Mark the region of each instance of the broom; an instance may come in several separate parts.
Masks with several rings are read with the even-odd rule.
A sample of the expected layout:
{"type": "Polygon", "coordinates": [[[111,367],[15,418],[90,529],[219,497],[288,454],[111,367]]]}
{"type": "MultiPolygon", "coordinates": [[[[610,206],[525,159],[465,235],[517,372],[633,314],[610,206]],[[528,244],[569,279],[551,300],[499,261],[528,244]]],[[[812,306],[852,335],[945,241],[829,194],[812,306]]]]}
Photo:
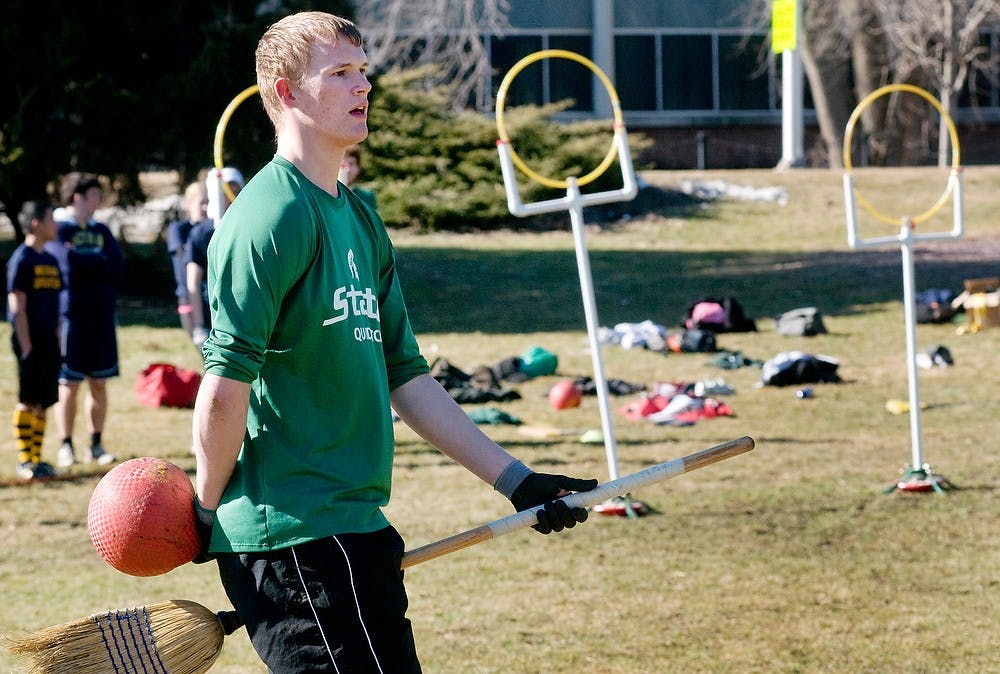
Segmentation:
{"type": "MultiPolygon", "coordinates": [[[[139,607],[104,612],[22,636],[6,636],[9,653],[33,659],[30,674],[204,674],[220,655],[225,637],[243,625],[233,611],[214,612],[192,601],[170,600],[139,607]]],[[[669,461],[603,484],[590,491],[574,493],[562,498],[571,508],[592,506],[650,484],[683,474],[753,449],[754,439],[745,436],[675,460],[669,461]]],[[[403,569],[534,524],[538,507],[496,520],[405,553],[401,565],[403,569]]]]}
{"type": "Polygon", "coordinates": [[[32,634],[19,637],[7,636],[9,653],[33,659],[30,673],[47,674],[126,674],[200,674],[208,670],[220,654],[225,636],[230,634],[242,625],[234,611],[214,613],[198,603],[184,600],[169,600],[144,606],[98,613],[66,624],[45,628],[32,634]]]}

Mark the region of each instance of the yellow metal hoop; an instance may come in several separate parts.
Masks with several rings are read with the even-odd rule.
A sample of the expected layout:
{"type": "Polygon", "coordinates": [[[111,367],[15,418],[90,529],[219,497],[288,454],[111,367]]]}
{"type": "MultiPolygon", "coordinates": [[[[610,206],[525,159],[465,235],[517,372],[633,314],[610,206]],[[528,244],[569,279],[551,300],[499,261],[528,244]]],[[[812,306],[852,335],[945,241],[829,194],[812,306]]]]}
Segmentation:
{"type": "MultiPolygon", "coordinates": [[[[879,88],[866,96],[859,102],[849,119],[845,131],[843,153],[845,169],[848,174],[852,174],[851,151],[854,128],[863,110],[875,100],[891,92],[906,92],[919,95],[934,106],[946,123],[951,142],[952,156],[951,173],[945,190],[934,204],[921,214],[910,218],[910,222],[915,225],[927,220],[935,215],[948,199],[954,188],[956,175],[960,168],[960,149],[957,131],[953,121],[937,99],[924,89],[910,84],[891,84],[879,88]]],[[[857,189],[853,188],[855,198],[868,212],[881,221],[896,225],[901,224],[906,218],[893,218],[878,211],[857,189]]]]}
{"type": "MultiPolygon", "coordinates": [[[[220,169],[224,168],[223,156],[223,141],[226,128],[231,117],[240,104],[253,95],[258,93],[258,86],[255,84],[245,89],[235,96],[225,109],[217,125],[213,146],[214,152],[214,163],[216,168],[220,169]]],[[[232,190],[226,182],[221,181],[222,188],[230,201],[235,200],[235,195],[232,190]]]]}
{"type": "MultiPolygon", "coordinates": [[[[613,84],[598,66],[590,60],[574,52],[556,49],[538,51],[523,58],[514,65],[504,77],[498,90],[496,106],[496,122],[500,141],[508,144],[512,161],[528,178],[545,186],[558,189],[568,189],[567,180],[558,180],[542,176],[528,167],[514,150],[504,124],[504,109],[507,92],[514,78],[527,66],[537,61],[547,58],[562,58],[572,60],[584,65],[592,71],[602,82],[610,98],[614,116],[614,126],[616,130],[624,126],[620,103],[613,84]]],[[[586,185],[601,176],[614,162],[617,152],[616,144],[613,140],[609,151],[597,168],[577,180],[579,186],[586,185]]]]}

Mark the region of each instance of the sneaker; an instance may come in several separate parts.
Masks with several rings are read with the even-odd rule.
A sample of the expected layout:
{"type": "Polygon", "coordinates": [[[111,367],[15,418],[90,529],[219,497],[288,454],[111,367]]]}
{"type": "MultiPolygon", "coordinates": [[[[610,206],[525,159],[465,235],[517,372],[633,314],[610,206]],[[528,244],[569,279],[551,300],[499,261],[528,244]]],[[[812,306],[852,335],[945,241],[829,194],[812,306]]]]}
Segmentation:
{"type": "Polygon", "coordinates": [[[64,468],[71,466],[76,462],[73,446],[68,443],[64,443],[58,448],[57,455],[57,465],[64,468]]]}
{"type": "Polygon", "coordinates": [[[37,465],[30,461],[19,464],[16,470],[16,474],[19,479],[26,480],[34,479],[35,467],[37,465]]]}
{"type": "Polygon", "coordinates": [[[95,461],[100,465],[107,465],[114,462],[116,458],[114,455],[107,453],[101,444],[96,444],[91,446],[90,451],[90,460],[95,461]]]}
{"type": "Polygon", "coordinates": [[[53,479],[56,475],[56,471],[51,464],[44,462],[40,462],[34,465],[34,471],[33,478],[39,480],[53,479]]]}

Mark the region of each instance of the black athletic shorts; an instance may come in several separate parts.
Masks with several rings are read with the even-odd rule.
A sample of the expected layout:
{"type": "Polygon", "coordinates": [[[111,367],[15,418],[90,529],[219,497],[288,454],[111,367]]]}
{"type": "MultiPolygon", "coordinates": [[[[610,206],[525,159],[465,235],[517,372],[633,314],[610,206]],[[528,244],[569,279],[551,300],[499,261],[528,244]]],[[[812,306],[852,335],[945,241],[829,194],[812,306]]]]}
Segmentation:
{"type": "Polygon", "coordinates": [[[65,383],[78,383],[87,378],[96,379],[105,379],[119,376],[119,366],[115,318],[111,316],[98,317],[94,316],[64,319],[62,324],[63,352],[63,362],[58,381],[65,383]]]}
{"type": "Polygon", "coordinates": [[[410,621],[405,617],[407,602],[400,565],[404,548],[402,539],[392,526],[369,534],[342,534],[272,552],[218,555],[221,581],[233,606],[246,625],[253,646],[272,674],[299,674],[303,672],[335,672],[341,674],[420,674],[410,621]]]}
{"type": "Polygon", "coordinates": [[[58,401],[58,379],[60,371],[60,345],[53,330],[50,334],[32,335],[32,348],[26,359],[22,359],[20,345],[15,334],[12,333],[12,349],[17,360],[19,383],[19,402],[25,405],[47,408],[58,401]]]}

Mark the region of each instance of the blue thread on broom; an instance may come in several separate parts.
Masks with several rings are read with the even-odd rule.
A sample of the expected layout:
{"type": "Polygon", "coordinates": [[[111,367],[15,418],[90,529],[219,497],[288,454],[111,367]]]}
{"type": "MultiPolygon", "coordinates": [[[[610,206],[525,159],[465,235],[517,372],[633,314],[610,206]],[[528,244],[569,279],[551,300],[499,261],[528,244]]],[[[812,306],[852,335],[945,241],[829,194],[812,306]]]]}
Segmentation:
{"type": "Polygon", "coordinates": [[[156,648],[152,625],[148,612],[144,605],[142,612],[148,640],[143,641],[147,651],[155,660],[163,674],[168,674],[166,667],[161,658],[156,648]]]}
{"type": "Polygon", "coordinates": [[[140,670],[136,663],[141,667],[141,671],[148,674],[147,662],[152,666],[155,674],[167,674],[166,668],[156,649],[151,622],[146,608],[142,607],[141,618],[137,607],[123,614],[115,609],[113,618],[110,610],[101,615],[92,616],[100,632],[110,664],[115,674],[139,674],[140,670]],[[136,635],[134,629],[145,625],[145,638],[136,635]],[[141,651],[143,647],[150,658],[143,658],[141,651]],[[136,657],[133,657],[128,642],[131,641],[136,657]],[[102,619],[108,621],[106,626],[102,623],[102,619]]]}
{"type": "MultiPolygon", "coordinates": [[[[131,643],[131,649],[127,640],[126,645],[126,653],[129,654],[131,662],[137,662],[141,665],[143,674],[148,674],[147,662],[154,666],[154,674],[156,674],[155,663],[147,659],[141,651],[145,647],[147,655],[149,650],[149,645],[142,637],[141,632],[136,636],[136,629],[140,624],[140,620],[137,608],[133,607],[130,612],[126,610],[127,620],[127,632],[123,631],[123,640],[126,636],[131,643]],[[131,656],[133,650],[135,653],[135,658],[131,656]]],[[[144,617],[147,613],[145,607],[142,610],[144,617]]]]}

